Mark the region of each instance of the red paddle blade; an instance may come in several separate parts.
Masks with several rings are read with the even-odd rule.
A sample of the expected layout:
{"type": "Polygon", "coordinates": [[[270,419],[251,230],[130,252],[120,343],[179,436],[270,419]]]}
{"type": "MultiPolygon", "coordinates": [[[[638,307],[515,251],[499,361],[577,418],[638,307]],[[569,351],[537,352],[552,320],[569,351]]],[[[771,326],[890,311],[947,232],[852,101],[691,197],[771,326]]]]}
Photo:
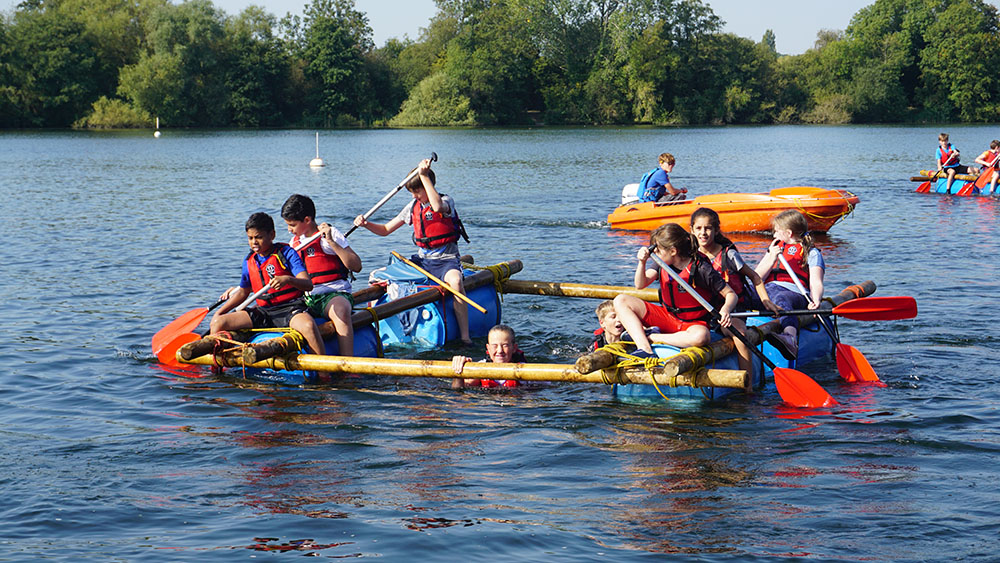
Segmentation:
{"type": "Polygon", "coordinates": [[[177,366],[184,365],[176,360],[176,354],[180,347],[188,343],[199,340],[201,337],[194,333],[188,332],[177,336],[165,344],[157,354],[157,358],[160,363],[170,366],[177,366]]]}
{"type": "Polygon", "coordinates": [[[811,378],[802,372],[793,369],[776,367],[773,370],[776,387],[783,401],[792,406],[802,408],[813,408],[833,406],[839,403],[811,378]]]}
{"type": "Polygon", "coordinates": [[[959,189],[956,195],[961,196],[969,196],[977,194],[979,191],[975,185],[971,183],[968,183],[959,189]]]}
{"type": "Polygon", "coordinates": [[[931,184],[930,180],[922,183],[917,187],[915,191],[918,193],[928,193],[930,190],[931,184]]]}
{"type": "Polygon", "coordinates": [[[980,189],[986,186],[990,181],[992,177],[992,173],[996,170],[988,165],[985,170],[979,176],[974,183],[975,187],[980,188],[980,189]]]}
{"type": "Polygon", "coordinates": [[[854,383],[859,382],[879,382],[880,380],[870,364],[865,357],[860,351],[853,347],[839,342],[836,346],[836,360],[839,372],[846,381],[854,383]]]}
{"type": "Polygon", "coordinates": [[[896,320],[915,318],[917,314],[917,306],[914,298],[907,296],[881,296],[879,297],[867,297],[848,301],[833,308],[832,313],[849,319],[865,321],[896,320]]]}
{"type": "Polygon", "coordinates": [[[179,336],[193,331],[202,321],[210,310],[207,308],[203,307],[191,310],[176,319],[157,332],[152,338],[152,349],[154,354],[159,355],[163,347],[179,336]]]}

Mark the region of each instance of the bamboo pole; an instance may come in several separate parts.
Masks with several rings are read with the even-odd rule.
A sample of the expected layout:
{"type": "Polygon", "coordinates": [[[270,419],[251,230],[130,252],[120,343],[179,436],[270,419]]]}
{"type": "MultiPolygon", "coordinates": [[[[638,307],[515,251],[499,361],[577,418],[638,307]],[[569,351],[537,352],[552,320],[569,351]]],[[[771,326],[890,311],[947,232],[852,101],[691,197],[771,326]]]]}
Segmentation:
{"type": "Polygon", "coordinates": [[[655,302],[659,300],[658,293],[655,289],[636,289],[635,287],[599,285],[565,282],[552,282],[508,279],[503,285],[504,293],[511,293],[556,296],[592,298],[603,299],[612,299],[620,294],[632,295],[645,301],[655,302]]]}
{"type": "MultiPolygon", "coordinates": [[[[451,361],[351,357],[302,354],[287,358],[274,358],[246,365],[254,368],[284,370],[312,370],[338,374],[380,375],[446,378],[476,378],[527,381],[654,384],[663,385],[685,386],[710,387],[745,388],[749,374],[741,370],[701,369],[691,373],[670,374],[658,366],[649,371],[644,368],[632,368],[621,370],[615,380],[610,380],[601,372],[581,374],[572,365],[560,364],[523,363],[519,364],[475,362],[466,363],[462,374],[455,374],[451,361]]],[[[244,365],[239,357],[227,357],[222,364],[228,367],[240,367],[244,365]]],[[[216,362],[209,356],[202,356],[186,363],[212,365],[216,362]]]]}

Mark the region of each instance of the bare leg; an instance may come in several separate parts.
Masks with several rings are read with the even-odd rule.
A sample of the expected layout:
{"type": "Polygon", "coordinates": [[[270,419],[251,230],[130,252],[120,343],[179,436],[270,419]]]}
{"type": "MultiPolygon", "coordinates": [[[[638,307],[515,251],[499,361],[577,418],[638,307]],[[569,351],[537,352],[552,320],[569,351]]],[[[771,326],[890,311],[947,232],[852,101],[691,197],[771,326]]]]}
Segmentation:
{"type": "MultiPolygon", "coordinates": [[[[471,340],[469,332],[468,315],[468,305],[458,297],[453,297],[453,308],[461,339],[463,343],[471,344],[471,340]]],[[[445,275],[443,280],[453,289],[465,295],[462,272],[456,269],[448,271],[445,275]]]]}
{"type": "Polygon", "coordinates": [[[252,328],[252,321],[249,315],[246,311],[236,311],[218,315],[214,315],[210,322],[210,334],[216,334],[221,331],[232,330],[236,330],[252,328]]]}
{"type": "MultiPolygon", "coordinates": [[[[752,375],[752,370],[751,353],[748,347],[738,338],[734,336],[733,342],[738,354],[739,367],[752,375]]],[[[746,327],[744,322],[740,319],[732,319],[732,328],[739,331],[742,334],[746,335],[746,327]]],[[[723,329],[724,334],[732,334],[732,331],[728,329],[723,329]]]]}
{"type": "Polygon", "coordinates": [[[320,334],[317,326],[311,314],[304,312],[293,316],[289,322],[289,327],[296,330],[303,335],[307,342],[308,346],[313,353],[321,355],[325,354],[325,345],[320,334]]]}
{"type": "Polygon", "coordinates": [[[333,322],[336,332],[340,356],[354,356],[354,336],[353,325],[351,321],[351,316],[352,310],[349,302],[346,298],[338,296],[330,301],[327,305],[325,313],[328,318],[333,322]]]}
{"type": "Polygon", "coordinates": [[[707,326],[700,325],[696,325],[687,328],[686,330],[674,333],[664,334],[653,334],[649,337],[652,342],[665,344],[681,348],[696,346],[703,346],[709,343],[711,338],[711,334],[707,326]]]}
{"type": "Polygon", "coordinates": [[[618,318],[624,328],[632,338],[636,344],[637,348],[646,352],[652,353],[652,349],[651,344],[645,333],[644,327],[641,320],[646,311],[646,303],[643,301],[633,296],[625,294],[619,294],[614,299],[614,308],[618,318]]]}

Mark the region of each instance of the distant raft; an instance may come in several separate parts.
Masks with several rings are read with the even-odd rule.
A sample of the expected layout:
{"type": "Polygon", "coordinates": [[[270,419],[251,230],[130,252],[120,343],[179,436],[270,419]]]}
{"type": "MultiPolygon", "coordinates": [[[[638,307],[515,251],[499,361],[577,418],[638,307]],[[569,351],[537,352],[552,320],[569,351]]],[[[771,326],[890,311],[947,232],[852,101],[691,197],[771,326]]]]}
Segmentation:
{"type": "Polygon", "coordinates": [[[810,232],[826,232],[835,224],[851,213],[860,200],[858,196],[846,190],[811,187],[785,187],[774,189],[767,193],[728,193],[700,196],[693,199],[670,202],[627,203],[616,208],[607,218],[609,226],[615,229],[650,231],[669,221],[687,227],[691,213],[701,207],[708,207],[719,213],[722,232],[770,232],[772,218],[783,211],[791,209],[802,212],[807,218],[810,232]]]}
{"type": "Polygon", "coordinates": [[[1000,185],[997,189],[995,194],[990,192],[989,174],[981,180],[979,175],[956,174],[950,188],[949,188],[946,174],[940,174],[936,171],[921,170],[918,176],[914,176],[909,179],[915,182],[922,182],[915,191],[919,193],[928,193],[945,194],[961,196],[1000,195],[1000,185]]]}

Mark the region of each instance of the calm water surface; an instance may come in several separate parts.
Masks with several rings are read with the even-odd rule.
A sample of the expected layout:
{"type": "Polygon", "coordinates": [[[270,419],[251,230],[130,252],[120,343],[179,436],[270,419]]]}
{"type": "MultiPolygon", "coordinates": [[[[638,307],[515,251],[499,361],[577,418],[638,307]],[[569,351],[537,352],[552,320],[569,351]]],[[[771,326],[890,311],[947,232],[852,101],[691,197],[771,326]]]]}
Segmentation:
{"type": "MultiPolygon", "coordinates": [[[[996,355],[998,200],[915,194],[909,176],[930,165],[938,128],[842,127],[380,131],[322,132],[319,151],[331,166],[312,172],[314,138],[311,131],[134,133],[0,132],[0,234],[6,242],[0,308],[0,431],[3,435],[0,560],[213,560],[301,556],[449,560],[645,560],[676,553],[691,559],[994,560],[1000,524],[1000,386],[996,355]],[[850,189],[863,199],[853,215],[818,241],[828,260],[827,293],[871,278],[882,295],[913,295],[921,308],[917,320],[878,323],[841,321],[842,339],[865,353],[887,388],[842,385],[833,362],[802,367],[843,403],[831,412],[806,417],[783,408],[773,386],[755,397],[707,407],[683,402],[634,404],[615,401],[601,385],[557,385],[540,391],[455,393],[443,382],[373,377],[352,388],[279,388],[177,376],[159,369],[149,349],[150,335],[184,311],[212,303],[221,290],[236,282],[246,247],[242,224],[252,211],[277,213],[286,196],[299,191],[315,198],[321,217],[345,229],[433,149],[440,189],[454,196],[474,241],[464,248],[482,264],[520,257],[526,265],[520,279],[629,284],[639,237],[607,230],[605,220],[625,183],[636,181],[664,150],[679,158],[673,179],[693,195],[803,185],[850,189]]],[[[596,322],[590,300],[506,296],[503,311],[531,360],[570,362],[583,352],[596,322]]],[[[368,272],[411,244],[403,231],[382,239],[361,230],[350,237],[368,272]]],[[[947,128],[968,161],[999,134],[989,126],[947,128]]],[[[767,238],[738,236],[746,256],[759,258],[767,238]]],[[[383,222],[404,205],[404,193],[374,217],[383,222]]],[[[480,354],[481,344],[442,352],[480,354]]]]}

